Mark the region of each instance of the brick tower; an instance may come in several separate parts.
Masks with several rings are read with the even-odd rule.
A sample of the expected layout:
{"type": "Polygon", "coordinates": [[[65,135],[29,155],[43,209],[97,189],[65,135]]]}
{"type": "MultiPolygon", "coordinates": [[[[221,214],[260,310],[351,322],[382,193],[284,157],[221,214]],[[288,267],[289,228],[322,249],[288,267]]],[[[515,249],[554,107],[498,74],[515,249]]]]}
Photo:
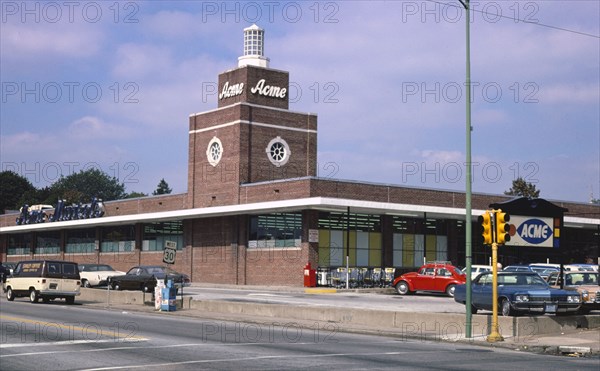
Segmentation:
{"type": "Polygon", "coordinates": [[[316,175],[317,125],[317,115],[289,110],[289,72],[269,68],[270,60],[264,56],[265,32],[255,24],[244,30],[244,54],[238,58],[238,67],[220,74],[218,80],[218,104],[216,109],[189,116],[188,206],[192,208],[238,204],[240,197],[240,184],[261,182],[316,175]]]}

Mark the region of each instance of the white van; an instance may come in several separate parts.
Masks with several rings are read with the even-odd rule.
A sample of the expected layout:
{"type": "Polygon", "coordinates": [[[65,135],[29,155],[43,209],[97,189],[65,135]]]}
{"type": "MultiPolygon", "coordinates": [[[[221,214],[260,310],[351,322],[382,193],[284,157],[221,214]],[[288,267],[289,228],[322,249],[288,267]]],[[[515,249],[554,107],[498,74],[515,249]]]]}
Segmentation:
{"type": "Polygon", "coordinates": [[[78,267],[76,263],[64,261],[46,260],[30,260],[19,262],[15,268],[11,276],[8,277],[5,284],[6,296],[9,301],[13,301],[17,297],[28,297],[32,303],[36,303],[41,298],[44,303],[58,298],[64,298],[68,304],[73,304],[76,296],[80,295],[80,277],[78,267]]]}

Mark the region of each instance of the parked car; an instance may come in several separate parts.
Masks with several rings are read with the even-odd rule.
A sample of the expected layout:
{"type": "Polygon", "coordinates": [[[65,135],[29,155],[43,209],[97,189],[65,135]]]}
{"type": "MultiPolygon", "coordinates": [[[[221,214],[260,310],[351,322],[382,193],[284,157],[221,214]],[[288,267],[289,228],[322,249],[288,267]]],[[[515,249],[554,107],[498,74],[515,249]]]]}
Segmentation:
{"type": "Polygon", "coordinates": [[[510,272],[533,272],[533,271],[530,266],[524,265],[509,265],[504,268],[503,271],[510,272]]]}
{"type": "Polygon", "coordinates": [[[29,296],[31,303],[36,303],[41,299],[45,302],[59,298],[64,298],[67,304],[73,304],[76,296],[80,295],[80,278],[77,264],[73,262],[54,260],[31,260],[19,262],[14,270],[12,275],[8,277],[5,284],[6,296],[9,301],[13,301],[16,297],[29,296]]]}
{"type": "MultiPolygon", "coordinates": [[[[478,275],[481,273],[487,272],[491,272],[493,268],[492,266],[488,265],[471,265],[471,278],[473,279],[478,275]]],[[[466,267],[462,269],[463,274],[467,274],[466,273],[467,268],[466,267]]]]}
{"type": "MultiPolygon", "coordinates": [[[[593,272],[563,272],[565,284],[562,287],[567,290],[573,290],[579,292],[582,297],[582,305],[579,312],[586,314],[593,310],[600,310],[600,296],[599,273],[593,272]]],[[[560,272],[554,272],[548,277],[547,281],[551,287],[560,288],[562,283],[560,272]]]]}
{"type": "Polygon", "coordinates": [[[598,272],[598,265],[592,264],[571,264],[567,265],[564,265],[564,270],[567,271],[591,272],[598,272]]]}
{"type": "Polygon", "coordinates": [[[530,266],[531,270],[537,273],[545,280],[547,280],[547,279],[551,273],[554,273],[559,271],[559,269],[553,268],[544,267],[530,266]]]}
{"type": "Polygon", "coordinates": [[[530,266],[529,267],[533,269],[538,268],[553,269],[558,271],[559,269],[560,271],[560,264],[550,263],[532,263],[528,265],[530,266]]]}
{"type": "Polygon", "coordinates": [[[9,269],[9,275],[13,273],[15,266],[16,268],[17,262],[3,262],[2,264],[4,267],[9,269]]]}
{"type": "Polygon", "coordinates": [[[81,286],[84,287],[102,286],[108,284],[108,278],[113,276],[120,275],[125,275],[126,273],[121,271],[117,271],[109,265],[105,264],[79,264],[79,268],[81,279],[81,286]]]}
{"type": "Polygon", "coordinates": [[[4,283],[6,279],[10,274],[10,270],[7,266],[6,268],[3,263],[0,263],[0,283],[4,283]]]}
{"type": "MultiPolygon", "coordinates": [[[[581,295],[577,292],[552,288],[536,272],[509,272],[503,271],[498,273],[497,280],[497,292],[499,311],[503,316],[516,316],[522,314],[540,314],[549,313],[560,314],[577,312],[581,305],[581,295]]],[[[492,283],[493,277],[492,273],[485,273],[478,276],[471,284],[471,311],[476,314],[478,310],[493,310],[492,303],[492,283]]],[[[466,305],[466,285],[458,285],[455,290],[454,300],[466,305]]]]}
{"type": "Polygon", "coordinates": [[[162,266],[157,266],[144,265],[132,267],[125,275],[113,276],[109,278],[109,284],[112,289],[119,290],[141,290],[145,292],[152,292],[156,286],[158,280],[172,280],[174,283],[174,287],[178,288],[189,286],[191,282],[189,278],[186,274],[179,273],[170,268],[162,266]]]}
{"type": "Polygon", "coordinates": [[[411,294],[418,291],[437,292],[445,293],[450,296],[453,297],[455,286],[466,282],[466,276],[461,270],[447,262],[432,262],[424,265],[416,272],[410,272],[397,277],[392,283],[399,295],[411,294]]]}

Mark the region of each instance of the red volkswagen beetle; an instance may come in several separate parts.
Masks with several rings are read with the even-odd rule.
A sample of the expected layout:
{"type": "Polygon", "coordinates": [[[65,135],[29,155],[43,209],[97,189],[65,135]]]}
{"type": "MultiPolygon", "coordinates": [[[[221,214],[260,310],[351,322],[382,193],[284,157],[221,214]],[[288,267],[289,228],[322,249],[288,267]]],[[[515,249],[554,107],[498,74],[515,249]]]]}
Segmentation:
{"type": "Polygon", "coordinates": [[[437,292],[445,293],[449,296],[453,298],[456,285],[462,284],[466,283],[466,276],[461,270],[447,262],[431,262],[424,265],[416,272],[409,272],[398,277],[394,280],[393,284],[398,294],[403,295],[410,294],[418,291],[437,292]]]}

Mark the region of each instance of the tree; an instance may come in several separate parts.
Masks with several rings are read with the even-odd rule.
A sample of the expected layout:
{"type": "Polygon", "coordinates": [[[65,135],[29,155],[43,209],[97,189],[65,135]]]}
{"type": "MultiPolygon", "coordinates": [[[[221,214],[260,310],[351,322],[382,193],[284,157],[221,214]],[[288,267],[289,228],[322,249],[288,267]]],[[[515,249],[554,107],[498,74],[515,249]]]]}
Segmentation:
{"type": "Polygon", "coordinates": [[[166,182],[163,177],[157,186],[157,189],[151,194],[156,195],[170,194],[172,191],[171,187],[170,189],[167,182],[166,182]]]}
{"type": "Polygon", "coordinates": [[[21,201],[24,194],[34,193],[36,190],[35,188],[28,179],[12,171],[4,171],[0,173],[0,214],[4,214],[5,210],[17,210],[23,205],[18,203],[21,201]]]}
{"type": "Polygon", "coordinates": [[[141,192],[133,191],[129,193],[125,198],[129,199],[132,198],[136,198],[149,196],[146,194],[141,192]]]}
{"type": "Polygon", "coordinates": [[[64,199],[68,204],[73,203],[89,203],[93,197],[99,198],[105,201],[123,199],[126,197],[125,187],[123,183],[119,183],[117,178],[109,176],[100,170],[91,168],[93,169],[83,170],[65,177],[62,177],[51,186],[50,192],[51,194],[49,202],[53,204],[60,199],[64,199]]]}
{"type": "Polygon", "coordinates": [[[512,186],[509,190],[504,192],[505,195],[519,196],[531,198],[535,198],[539,197],[540,190],[536,190],[536,186],[534,184],[526,182],[523,178],[520,177],[512,181],[512,186]]]}

